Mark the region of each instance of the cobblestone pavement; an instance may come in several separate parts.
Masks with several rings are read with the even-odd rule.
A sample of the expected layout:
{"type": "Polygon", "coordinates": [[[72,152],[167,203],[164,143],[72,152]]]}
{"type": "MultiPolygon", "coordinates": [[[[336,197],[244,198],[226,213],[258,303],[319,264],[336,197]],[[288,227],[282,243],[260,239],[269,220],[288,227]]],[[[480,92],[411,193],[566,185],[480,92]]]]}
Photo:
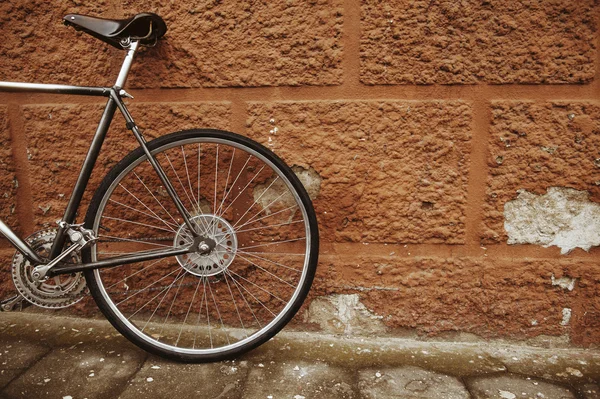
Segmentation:
{"type": "Polygon", "coordinates": [[[131,398],[209,398],[268,399],[349,398],[475,399],[490,398],[507,399],[528,398],[543,399],[600,398],[600,351],[587,349],[527,347],[493,342],[437,342],[390,338],[344,338],[312,333],[284,332],[253,352],[234,361],[198,365],[173,363],[147,354],[124,339],[106,321],[74,318],[35,313],[0,313],[0,398],[56,398],[60,399],[131,398]]]}

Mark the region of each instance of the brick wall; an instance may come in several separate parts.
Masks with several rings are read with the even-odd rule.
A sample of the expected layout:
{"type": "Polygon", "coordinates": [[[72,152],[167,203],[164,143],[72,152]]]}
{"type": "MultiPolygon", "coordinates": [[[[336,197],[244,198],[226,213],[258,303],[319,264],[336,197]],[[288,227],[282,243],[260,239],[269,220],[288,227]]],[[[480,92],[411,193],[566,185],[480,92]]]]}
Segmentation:
{"type": "MultiPolygon", "coordinates": [[[[562,256],[559,248],[530,244],[508,245],[504,208],[522,189],[539,196],[552,187],[575,189],[589,194],[592,208],[600,199],[600,68],[598,20],[600,5],[596,0],[571,1],[327,0],[260,2],[109,0],[87,2],[5,1],[0,4],[0,80],[110,86],[115,78],[124,53],[61,25],[61,17],[69,12],[117,18],[148,10],[163,16],[169,28],[166,40],[139,55],[128,84],[135,98],[130,111],[150,138],[187,127],[216,127],[242,133],[270,146],[290,164],[313,169],[323,179],[315,201],[322,241],[321,263],[309,302],[318,296],[357,293],[368,310],[381,317],[390,332],[435,335],[470,333],[485,337],[528,338],[551,335],[578,345],[600,344],[600,249],[576,249],[562,256]],[[556,281],[576,281],[572,291],[556,281]]],[[[1,93],[0,98],[0,165],[2,169],[0,217],[26,235],[58,219],[102,110],[101,99],[40,94],[1,93]]],[[[115,120],[91,186],[135,144],[121,122],[115,120]]],[[[4,240],[0,250],[6,276],[12,251],[4,240]]],[[[6,281],[1,292],[10,291],[6,281]]]]}

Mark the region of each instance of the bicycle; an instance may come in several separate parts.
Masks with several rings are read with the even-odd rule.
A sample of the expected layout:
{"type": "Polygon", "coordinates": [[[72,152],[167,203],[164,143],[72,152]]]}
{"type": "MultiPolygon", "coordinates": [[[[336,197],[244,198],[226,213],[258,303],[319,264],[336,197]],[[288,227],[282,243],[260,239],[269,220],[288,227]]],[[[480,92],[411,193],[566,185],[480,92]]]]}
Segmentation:
{"type": "Polygon", "coordinates": [[[286,325],[298,311],[307,295],[314,277],[318,258],[318,226],[311,200],[291,168],[266,147],[241,135],[215,129],[195,129],[171,133],[147,142],[122,99],[133,97],[123,89],[138,46],[153,46],[166,34],[167,26],[159,15],[142,12],[128,19],[117,20],[70,14],[63,18],[64,23],[127,52],[114,87],[93,87],[11,82],[0,82],[0,91],[21,91],[107,97],[106,105],[58,228],[39,231],[22,240],[1,220],[0,231],[16,249],[12,264],[12,277],[19,294],[34,305],[55,309],[73,305],[90,293],[101,312],[122,335],[147,352],[178,361],[207,362],[232,358],[255,348],[270,339],[286,325]],[[76,214],[110,124],[117,108],[140,146],[127,155],[109,171],[93,195],[83,222],[76,224],[76,214]]]}

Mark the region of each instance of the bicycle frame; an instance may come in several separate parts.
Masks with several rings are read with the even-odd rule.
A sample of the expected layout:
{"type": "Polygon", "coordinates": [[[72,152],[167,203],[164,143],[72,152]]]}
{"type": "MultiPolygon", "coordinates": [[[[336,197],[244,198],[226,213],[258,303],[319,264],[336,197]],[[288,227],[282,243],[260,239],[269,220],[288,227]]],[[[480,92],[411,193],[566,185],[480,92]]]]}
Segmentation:
{"type": "MultiPolygon", "coordinates": [[[[108,130],[117,107],[125,119],[127,128],[131,130],[178,210],[182,218],[194,236],[194,241],[189,247],[166,250],[153,250],[141,254],[113,257],[94,262],[66,266],[59,263],[48,272],[48,276],[78,272],[86,270],[108,267],[184,254],[189,252],[198,251],[198,246],[202,243],[203,237],[198,236],[182,203],[159,163],[151,153],[141,132],[135,123],[122,98],[130,95],[122,89],[124,85],[133,61],[134,55],[139,45],[138,41],[132,41],[129,47],[114,87],[93,87],[47,84],[8,82],[0,81],[0,91],[23,92],[31,92],[104,97],[108,98],[104,111],[99,123],[63,216],[59,223],[58,232],[51,249],[49,258],[50,262],[61,254],[66,241],[66,230],[74,223],[77,211],[108,130]]],[[[34,265],[41,265],[46,264],[27,243],[18,237],[4,222],[0,220],[0,231],[16,249],[20,252],[34,265]]]]}

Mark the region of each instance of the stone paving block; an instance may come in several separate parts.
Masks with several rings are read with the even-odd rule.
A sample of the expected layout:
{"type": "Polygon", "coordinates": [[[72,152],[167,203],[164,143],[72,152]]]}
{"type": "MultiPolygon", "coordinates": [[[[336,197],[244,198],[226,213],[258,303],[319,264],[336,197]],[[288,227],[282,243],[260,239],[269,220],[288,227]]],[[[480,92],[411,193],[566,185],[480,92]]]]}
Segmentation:
{"type": "Polygon", "coordinates": [[[470,397],[468,392],[464,386],[457,378],[450,376],[433,372],[416,367],[409,366],[400,368],[386,369],[377,369],[361,370],[359,373],[359,386],[362,397],[366,399],[393,398],[432,399],[469,399],[470,397]]]}
{"type": "Polygon", "coordinates": [[[309,398],[332,399],[353,399],[359,397],[354,390],[352,376],[347,370],[330,366],[324,363],[299,361],[282,362],[272,362],[254,364],[249,372],[248,380],[241,399],[269,398],[273,399],[282,398],[291,398],[298,399],[309,398]]]}
{"type": "Polygon", "coordinates": [[[573,2],[569,0],[513,2],[501,2],[479,1],[459,2],[452,0],[430,1],[395,0],[383,2],[379,0],[366,0],[361,2],[361,82],[368,84],[470,84],[479,82],[496,83],[577,83],[592,81],[595,73],[597,16],[600,10],[598,2],[591,0],[573,2]]]}
{"type": "Polygon", "coordinates": [[[50,2],[43,0],[32,0],[24,1],[11,0],[0,2],[0,23],[3,39],[0,48],[0,80],[28,82],[55,83],[95,86],[114,84],[119,68],[110,61],[115,58],[121,61],[124,53],[87,34],[77,33],[74,29],[63,25],[62,19],[66,14],[73,13],[109,18],[120,17],[114,13],[110,0],[101,0],[85,3],[60,0],[50,2]]]}
{"type": "Polygon", "coordinates": [[[74,398],[101,399],[115,398],[118,392],[122,391],[128,381],[139,369],[143,363],[146,356],[144,352],[134,349],[128,344],[124,345],[112,344],[109,340],[92,345],[86,344],[75,344],[68,348],[54,349],[47,355],[6,387],[2,393],[6,398],[52,398],[70,396],[74,398]]]}
{"type": "Polygon", "coordinates": [[[271,148],[289,164],[314,169],[322,179],[319,194],[313,201],[318,216],[322,241],[430,243],[464,244],[467,179],[469,165],[471,109],[469,104],[459,101],[314,101],[310,102],[253,102],[248,105],[247,135],[271,148]]]}
{"type": "Polygon", "coordinates": [[[126,0],[122,5],[125,15],[131,15],[142,10],[152,10],[163,17],[168,27],[165,39],[160,41],[156,49],[141,53],[130,80],[132,86],[151,87],[210,87],[300,85],[340,85],[342,78],[342,0],[321,0],[306,2],[257,2],[253,1],[219,2],[208,0],[189,2],[166,3],[161,0],[126,0]]]}
{"type": "Polygon", "coordinates": [[[508,239],[504,229],[504,207],[507,202],[517,198],[517,190],[524,190],[537,194],[545,194],[549,187],[566,187],[589,192],[591,201],[600,202],[600,118],[600,103],[588,101],[582,102],[540,102],[518,101],[493,101],[492,106],[492,117],[490,130],[488,163],[489,171],[486,194],[486,202],[483,208],[483,239],[489,242],[504,242],[508,239]]]}
{"type": "Polygon", "coordinates": [[[239,398],[241,390],[245,382],[248,371],[248,363],[244,361],[223,362],[206,364],[179,364],[163,360],[155,357],[150,357],[132,380],[128,383],[127,387],[119,397],[121,399],[135,399],[144,397],[151,398],[213,398],[230,399],[239,398]]]}
{"type": "Polygon", "coordinates": [[[507,374],[499,376],[475,378],[467,381],[467,385],[472,395],[473,399],[535,399],[545,398],[550,399],[575,399],[576,397],[573,392],[565,387],[530,378],[507,374]]]}
{"type": "MultiPolygon", "coordinates": [[[[101,115],[103,106],[99,105],[40,105],[24,107],[25,130],[27,135],[30,160],[31,185],[37,189],[32,190],[35,220],[39,227],[45,226],[56,227],[55,221],[62,216],[73,186],[101,115]]],[[[230,107],[228,103],[136,103],[131,105],[130,110],[136,122],[143,132],[148,141],[153,138],[180,130],[205,126],[228,129],[230,119],[230,107]]],[[[125,127],[122,117],[117,114],[109,131],[87,189],[79,216],[82,221],[89,200],[93,192],[107,172],[128,153],[139,146],[134,137],[125,127]]]]}
{"type": "Polygon", "coordinates": [[[3,336],[0,342],[0,389],[4,388],[10,381],[25,371],[51,350],[46,346],[40,345],[29,340],[15,339],[11,339],[3,336]]]}

